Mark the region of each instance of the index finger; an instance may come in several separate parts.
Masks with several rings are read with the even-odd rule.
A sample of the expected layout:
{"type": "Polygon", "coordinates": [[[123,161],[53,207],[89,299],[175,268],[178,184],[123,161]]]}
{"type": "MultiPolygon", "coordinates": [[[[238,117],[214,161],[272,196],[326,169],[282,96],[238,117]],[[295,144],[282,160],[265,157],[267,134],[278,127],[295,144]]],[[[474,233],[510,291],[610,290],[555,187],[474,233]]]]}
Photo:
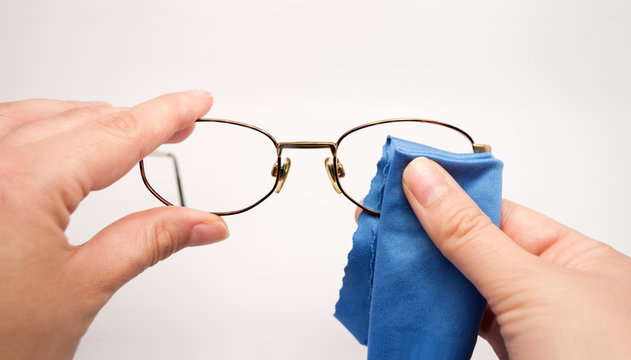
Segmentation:
{"type": "Polygon", "coordinates": [[[36,164],[45,168],[42,173],[47,174],[49,181],[53,183],[54,188],[62,191],[67,206],[72,210],[91,190],[98,190],[110,185],[124,175],[143,158],[172,137],[175,133],[192,125],[196,120],[209,111],[212,104],[212,93],[201,90],[166,94],[128,109],[101,117],[75,129],[47,139],[38,146],[36,164]]]}
{"type": "Polygon", "coordinates": [[[508,200],[504,199],[502,202],[500,229],[519,245],[530,253],[540,256],[543,254],[555,244],[569,237],[576,238],[579,234],[575,231],[559,223],[554,220],[531,209],[508,200]]]}
{"type": "Polygon", "coordinates": [[[14,129],[31,122],[56,115],[72,109],[87,107],[95,107],[109,105],[108,103],[91,101],[91,102],[44,99],[29,99],[14,102],[0,103],[0,137],[4,136],[14,129]]]}

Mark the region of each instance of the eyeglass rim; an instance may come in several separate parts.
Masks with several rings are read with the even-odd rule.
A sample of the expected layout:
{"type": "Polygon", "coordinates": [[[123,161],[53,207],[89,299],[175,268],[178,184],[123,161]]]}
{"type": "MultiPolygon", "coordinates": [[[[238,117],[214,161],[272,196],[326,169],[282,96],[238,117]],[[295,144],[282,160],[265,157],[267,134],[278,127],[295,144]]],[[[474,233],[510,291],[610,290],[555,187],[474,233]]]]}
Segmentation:
{"type": "MultiPolygon", "coordinates": [[[[278,168],[280,169],[282,162],[281,156],[278,152],[279,144],[275,138],[268,132],[260,128],[250,124],[231,120],[214,118],[201,118],[196,120],[196,122],[211,122],[222,123],[244,127],[258,132],[266,136],[270,140],[271,140],[277,152],[277,156],[276,163],[278,168]]],[[[265,200],[273,193],[279,182],[280,177],[276,175],[274,184],[268,192],[261,198],[252,204],[238,210],[223,212],[208,212],[220,216],[226,216],[240,214],[253,208],[265,200]]],[[[167,200],[154,189],[148,181],[144,167],[144,159],[139,162],[139,166],[143,183],[150,193],[166,206],[175,206],[174,204],[167,200]]],[[[183,203],[182,206],[186,206],[183,203]]]]}
{"type": "MultiPolygon", "coordinates": [[[[471,144],[474,153],[481,152],[490,152],[490,146],[475,143],[472,137],[465,131],[453,125],[439,121],[419,118],[391,118],[363,124],[355,127],[343,133],[335,143],[313,143],[320,144],[334,145],[329,147],[332,153],[334,179],[342,194],[350,201],[363,210],[375,216],[379,216],[380,212],[366,207],[347,193],[341,184],[338,169],[337,149],[344,138],[357,131],[373,126],[390,123],[407,122],[427,123],[446,127],[457,132],[465,137],[471,144]]],[[[253,125],[237,121],[218,118],[200,118],[195,122],[213,122],[234,125],[244,127],[258,132],[266,136],[273,144],[276,150],[277,156],[276,165],[280,170],[282,163],[282,155],[283,145],[288,143],[279,143],[270,133],[263,129],[253,125]]],[[[241,209],[227,212],[209,212],[220,216],[236,215],[252,209],[268,198],[275,190],[280,180],[280,176],[276,176],[274,184],[268,192],[261,198],[251,205],[241,209]]],[[[170,202],[160,195],[150,184],[146,176],[143,159],[139,163],[141,175],[144,184],[151,194],[164,204],[168,206],[175,206],[170,202]]]]}
{"type": "Polygon", "coordinates": [[[388,119],[380,120],[363,124],[355,127],[347,131],[340,136],[336,142],[336,151],[334,154],[333,158],[335,174],[335,180],[340,190],[346,198],[362,209],[374,215],[379,216],[380,212],[366,207],[359,201],[355,199],[345,191],[341,181],[338,176],[338,166],[337,149],[344,138],[353,133],[370,127],[389,123],[410,122],[434,124],[448,128],[457,132],[463,136],[471,143],[473,152],[477,152],[475,148],[476,144],[471,136],[463,130],[453,125],[439,121],[429,119],[415,118],[390,118],[388,119]]]}

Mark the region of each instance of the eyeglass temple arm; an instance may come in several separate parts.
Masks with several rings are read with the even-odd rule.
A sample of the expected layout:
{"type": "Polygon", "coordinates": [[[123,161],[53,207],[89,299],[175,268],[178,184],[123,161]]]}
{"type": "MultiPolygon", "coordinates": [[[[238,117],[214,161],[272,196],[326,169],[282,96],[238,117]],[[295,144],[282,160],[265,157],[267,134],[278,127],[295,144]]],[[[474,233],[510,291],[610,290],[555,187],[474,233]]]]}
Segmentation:
{"type": "Polygon", "coordinates": [[[176,177],[176,182],[178,190],[179,199],[179,203],[182,207],[186,206],[185,203],[183,193],[179,168],[178,163],[176,156],[173,153],[157,150],[148,155],[150,156],[165,157],[169,157],[172,161],[176,177]]]}

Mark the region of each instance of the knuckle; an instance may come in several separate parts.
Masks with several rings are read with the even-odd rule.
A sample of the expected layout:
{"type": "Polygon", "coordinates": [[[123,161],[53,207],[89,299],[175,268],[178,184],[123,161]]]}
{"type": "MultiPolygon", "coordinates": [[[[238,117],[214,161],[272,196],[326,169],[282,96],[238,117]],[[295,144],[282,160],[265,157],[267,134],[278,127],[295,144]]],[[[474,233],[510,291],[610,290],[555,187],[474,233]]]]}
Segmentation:
{"type": "Polygon", "coordinates": [[[474,239],[484,233],[488,228],[490,221],[486,215],[480,209],[465,208],[461,208],[446,215],[446,219],[442,224],[439,231],[440,237],[444,242],[445,246],[450,247],[452,251],[456,251],[460,248],[468,243],[470,239],[474,239]]]}
{"type": "Polygon", "coordinates": [[[13,103],[11,102],[3,102],[1,103],[0,104],[0,116],[6,116],[6,115],[11,107],[13,106],[13,103]]]}
{"type": "Polygon", "coordinates": [[[148,266],[152,266],[165,259],[182,248],[183,246],[175,237],[168,227],[163,223],[156,226],[152,234],[147,237],[147,244],[149,248],[149,252],[150,256],[148,266]]]}
{"type": "Polygon", "coordinates": [[[41,185],[43,182],[40,175],[32,171],[32,167],[25,167],[24,163],[32,163],[32,157],[28,156],[25,152],[19,151],[3,151],[2,157],[0,157],[0,189],[4,195],[11,195],[11,198],[26,196],[30,196],[34,193],[34,190],[41,191],[45,185],[41,185]]]}
{"type": "MultiPolygon", "coordinates": [[[[126,140],[138,132],[140,127],[139,120],[133,112],[128,110],[117,112],[107,116],[99,116],[96,121],[99,126],[112,135],[126,140]]],[[[99,110],[91,109],[89,111],[97,111],[99,110]]]]}
{"type": "Polygon", "coordinates": [[[97,107],[85,106],[81,106],[67,111],[66,114],[72,115],[83,118],[90,119],[100,119],[103,115],[103,109],[97,107]]]}
{"type": "Polygon", "coordinates": [[[14,102],[6,102],[0,103],[0,117],[7,118],[19,118],[23,116],[23,109],[22,103],[18,101],[14,102]]]}

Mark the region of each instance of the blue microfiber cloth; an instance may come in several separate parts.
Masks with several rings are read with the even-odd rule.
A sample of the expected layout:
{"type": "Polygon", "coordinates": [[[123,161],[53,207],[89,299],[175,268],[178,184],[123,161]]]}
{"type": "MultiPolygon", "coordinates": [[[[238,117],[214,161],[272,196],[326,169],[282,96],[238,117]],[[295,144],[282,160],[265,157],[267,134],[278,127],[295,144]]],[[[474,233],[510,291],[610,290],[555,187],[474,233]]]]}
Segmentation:
{"type": "Polygon", "coordinates": [[[405,197],[402,186],[402,174],[405,168],[414,158],[423,156],[434,160],[447,170],[496,225],[499,225],[501,206],[501,181],[503,164],[490,153],[455,154],[388,136],[369,193],[363,201],[368,207],[381,210],[379,217],[363,212],[359,216],[357,229],[353,237],[353,247],[349,255],[335,315],[360,343],[368,346],[368,359],[469,359],[473,351],[486,302],[476,289],[438,250],[423,229],[405,197]]]}

